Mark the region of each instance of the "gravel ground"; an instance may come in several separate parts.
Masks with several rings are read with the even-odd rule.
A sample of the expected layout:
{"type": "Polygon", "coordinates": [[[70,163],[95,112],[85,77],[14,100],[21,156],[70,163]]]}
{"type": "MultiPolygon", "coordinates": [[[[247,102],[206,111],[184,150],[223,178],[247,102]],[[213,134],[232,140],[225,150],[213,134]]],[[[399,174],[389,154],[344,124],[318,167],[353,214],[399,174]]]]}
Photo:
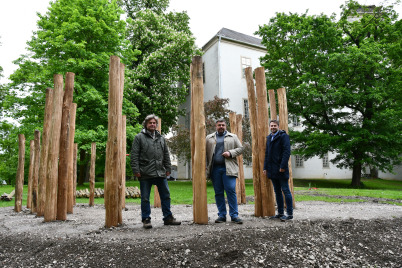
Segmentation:
{"type": "Polygon", "coordinates": [[[164,226],[160,209],[152,209],[152,229],[146,230],[142,228],[139,205],[127,203],[128,210],[123,212],[123,225],[116,228],[104,228],[105,218],[105,211],[103,206],[88,207],[87,205],[79,205],[74,208],[74,214],[69,215],[67,221],[44,223],[42,218],[37,218],[26,210],[17,214],[10,208],[0,208],[0,267],[7,267],[244,267],[402,267],[402,206],[383,204],[374,202],[354,203],[298,202],[294,212],[295,220],[283,223],[279,221],[253,217],[255,205],[241,205],[238,210],[245,223],[241,225],[231,223],[215,224],[214,219],[218,216],[215,204],[208,205],[209,225],[199,225],[192,222],[192,206],[178,205],[172,207],[173,215],[183,223],[179,226],[164,226]]]}

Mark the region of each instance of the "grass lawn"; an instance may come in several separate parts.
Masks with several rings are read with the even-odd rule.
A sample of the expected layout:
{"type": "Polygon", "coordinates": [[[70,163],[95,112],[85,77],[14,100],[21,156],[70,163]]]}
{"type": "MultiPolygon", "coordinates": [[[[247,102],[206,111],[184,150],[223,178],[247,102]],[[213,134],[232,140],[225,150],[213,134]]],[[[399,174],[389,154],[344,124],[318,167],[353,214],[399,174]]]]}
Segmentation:
{"type": "MultiPolygon", "coordinates": [[[[296,202],[301,201],[354,202],[362,202],[365,200],[359,198],[349,199],[340,198],[337,196],[350,196],[363,197],[384,198],[388,199],[399,200],[399,202],[386,202],[401,205],[402,205],[402,181],[392,181],[377,179],[362,179],[363,187],[357,189],[350,186],[351,180],[306,179],[294,179],[295,195],[296,202]],[[316,196],[317,193],[326,196],[316,196]]],[[[192,181],[170,181],[169,186],[171,193],[172,205],[181,204],[192,204],[192,181]]],[[[214,190],[211,182],[207,182],[207,203],[214,203],[214,190]]],[[[254,192],[252,180],[246,180],[246,196],[253,196],[254,192]]],[[[5,192],[9,193],[15,188],[6,184],[0,187],[0,195],[5,192]]],[[[0,207],[14,206],[14,198],[12,202],[0,201],[0,207]]],[[[23,199],[23,206],[26,206],[27,190],[27,186],[24,184],[23,199]]],[[[127,181],[127,186],[135,186],[139,187],[139,181],[127,181]]],[[[77,203],[88,203],[88,198],[77,198],[77,203]]],[[[126,202],[131,202],[140,204],[140,198],[134,199],[128,198],[126,202]]],[[[104,204],[104,198],[95,198],[95,204],[104,204]]],[[[104,182],[96,182],[95,188],[104,188],[104,182]]],[[[85,183],[84,186],[78,186],[77,189],[89,188],[89,183],[85,183]]],[[[153,203],[153,189],[151,195],[151,203],[153,203]]]]}

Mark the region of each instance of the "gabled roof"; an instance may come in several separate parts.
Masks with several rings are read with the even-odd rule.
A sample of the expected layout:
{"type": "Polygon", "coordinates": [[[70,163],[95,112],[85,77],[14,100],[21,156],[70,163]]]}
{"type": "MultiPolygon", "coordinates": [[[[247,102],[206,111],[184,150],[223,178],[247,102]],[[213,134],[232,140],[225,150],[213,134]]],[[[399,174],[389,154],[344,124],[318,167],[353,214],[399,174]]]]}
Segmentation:
{"type": "Polygon", "coordinates": [[[213,40],[219,38],[220,36],[223,40],[224,39],[244,44],[260,48],[267,49],[261,44],[262,40],[263,39],[261,39],[251,36],[234,31],[226,28],[222,28],[218,33],[209,40],[201,49],[205,50],[213,40]]]}

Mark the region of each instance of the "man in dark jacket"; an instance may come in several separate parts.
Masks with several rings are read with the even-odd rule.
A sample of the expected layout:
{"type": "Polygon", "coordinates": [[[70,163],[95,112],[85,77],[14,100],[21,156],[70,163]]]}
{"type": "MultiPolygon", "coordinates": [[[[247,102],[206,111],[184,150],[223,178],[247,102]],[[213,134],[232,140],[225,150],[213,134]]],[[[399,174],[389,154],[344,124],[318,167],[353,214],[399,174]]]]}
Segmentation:
{"type": "Polygon", "coordinates": [[[141,204],[141,210],[143,226],[147,229],[152,228],[151,221],[150,193],[152,185],[156,185],[158,189],[161,201],[164,225],[180,225],[181,223],[174,218],[170,209],[170,194],[166,176],[170,176],[171,170],[171,165],[169,151],[166,142],[159,132],[156,130],[158,123],[158,117],[154,115],[148,115],[145,119],[143,123],[144,128],[134,139],[130,156],[131,156],[131,165],[134,175],[140,180],[141,204]]]}
{"type": "Polygon", "coordinates": [[[267,136],[264,168],[263,172],[272,182],[274,189],[278,211],[277,215],[270,217],[273,219],[279,219],[284,221],[293,219],[293,203],[291,191],[290,191],[288,182],[289,178],[289,174],[288,163],[290,155],[290,141],[288,136],[285,131],[279,129],[279,122],[276,120],[271,120],[270,123],[271,134],[267,136]],[[282,191],[284,195],[287,208],[287,217],[284,213],[284,205],[282,191]]]}

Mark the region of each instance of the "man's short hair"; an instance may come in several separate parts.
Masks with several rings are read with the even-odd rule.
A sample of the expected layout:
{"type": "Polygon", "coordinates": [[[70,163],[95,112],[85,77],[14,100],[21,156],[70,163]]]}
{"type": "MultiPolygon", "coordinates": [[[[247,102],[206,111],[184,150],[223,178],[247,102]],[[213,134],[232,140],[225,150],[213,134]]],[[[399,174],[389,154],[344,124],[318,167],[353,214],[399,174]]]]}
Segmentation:
{"type": "Polygon", "coordinates": [[[218,118],[215,122],[216,125],[218,122],[224,122],[226,125],[226,120],[223,118],[218,118]]]}
{"type": "Polygon", "coordinates": [[[269,124],[274,123],[278,125],[279,127],[279,120],[273,119],[274,120],[270,120],[269,124]]]}
{"type": "Polygon", "coordinates": [[[149,121],[152,119],[155,119],[156,121],[156,126],[158,126],[158,123],[159,117],[153,114],[149,114],[151,115],[147,115],[142,124],[145,129],[148,122],[149,121]]]}

